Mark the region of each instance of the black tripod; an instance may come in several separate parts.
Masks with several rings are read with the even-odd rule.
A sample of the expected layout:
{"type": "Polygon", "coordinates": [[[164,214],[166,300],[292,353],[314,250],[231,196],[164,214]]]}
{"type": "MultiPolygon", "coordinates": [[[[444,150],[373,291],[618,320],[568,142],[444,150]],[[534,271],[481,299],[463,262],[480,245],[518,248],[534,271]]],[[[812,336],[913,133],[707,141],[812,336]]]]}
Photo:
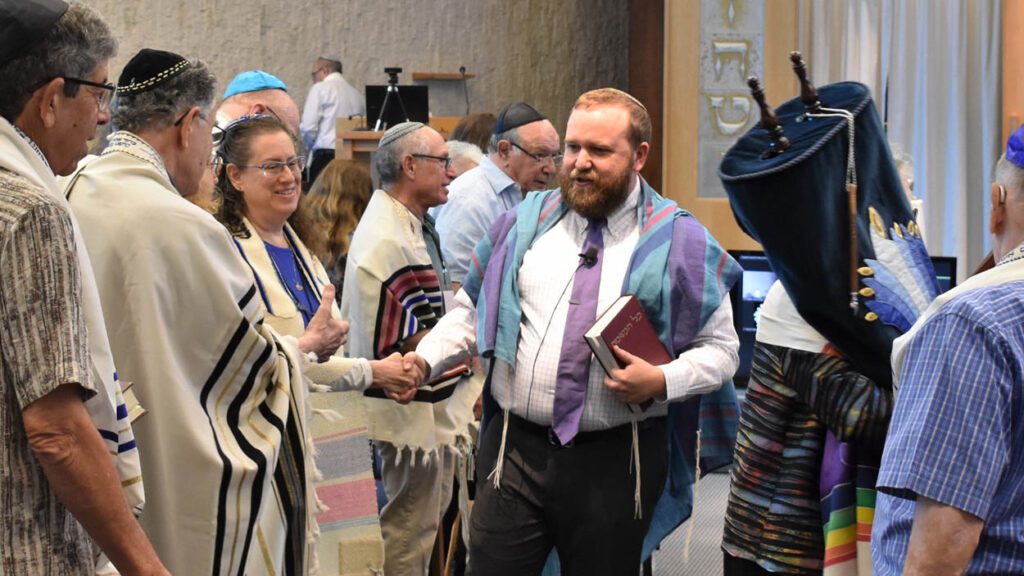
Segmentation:
{"type": "Polygon", "coordinates": [[[373,129],[375,131],[380,131],[383,127],[386,114],[389,109],[389,104],[396,101],[400,108],[403,121],[409,121],[405,106],[398,89],[398,73],[402,72],[402,68],[394,68],[388,67],[384,70],[389,76],[385,97],[383,101],[379,115],[373,129]]]}

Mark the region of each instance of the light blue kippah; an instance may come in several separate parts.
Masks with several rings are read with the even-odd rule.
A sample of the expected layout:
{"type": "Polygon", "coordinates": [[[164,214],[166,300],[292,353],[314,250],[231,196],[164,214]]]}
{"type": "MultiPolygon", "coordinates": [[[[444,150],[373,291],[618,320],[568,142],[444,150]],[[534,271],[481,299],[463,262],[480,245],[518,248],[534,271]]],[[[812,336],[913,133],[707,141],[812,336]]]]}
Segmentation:
{"type": "Polygon", "coordinates": [[[275,76],[266,72],[259,70],[252,70],[242,72],[235,76],[233,80],[229,83],[223,96],[225,100],[237,94],[258,91],[273,89],[279,89],[287,92],[287,87],[285,83],[275,76]]]}
{"type": "Polygon", "coordinates": [[[1006,158],[1012,163],[1019,168],[1024,169],[1024,124],[1015,130],[1008,139],[1006,153],[1006,158]]]}
{"type": "Polygon", "coordinates": [[[405,136],[414,132],[427,125],[419,122],[404,122],[395,125],[387,130],[380,139],[378,146],[382,148],[389,145],[405,136]]]}

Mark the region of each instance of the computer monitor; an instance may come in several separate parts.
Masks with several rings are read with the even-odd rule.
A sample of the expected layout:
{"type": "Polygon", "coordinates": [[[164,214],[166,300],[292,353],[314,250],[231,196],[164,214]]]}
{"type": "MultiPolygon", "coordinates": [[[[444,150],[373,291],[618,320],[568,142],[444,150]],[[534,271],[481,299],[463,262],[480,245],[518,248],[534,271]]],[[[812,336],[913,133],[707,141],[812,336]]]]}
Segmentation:
{"type": "Polygon", "coordinates": [[[737,386],[745,387],[749,379],[757,326],[756,313],[766,297],[768,290],[777,279],[766,256],[760,251],[730,251],[731,256],[743,267],[743,272],[730,293],[733,307],[734,325],[740,342],[739,353],[739,366],[733,382],[737,386]]]}
{"type": "Polygon", "coordinates": [[[956,286],[956,273],[957,261],[955,257],[941,256],[931,256],[933,266],[939,286],[939,293],[941,294],[956,286]]]}
{"type": "MultiPolygon", "coordinates": [[[[407,117],[403,117],[402,108],[393,95],[388,105],[383,121],[385,125],[382,130],[408,120],[429,123],[429,108],[428,85],[399,85],[398,94],[401,98],[407,117]]],[[[367,117],[367,125],[372,129],[377,122],[387,93],[388,85],[366,85],[365,89],[367,117]]]]}
{"type": "MultiPolygon", "coordinates": [[[[734,324],[739,340],[739,366],[733,381],[737,387],[745,387],[749,380],[757,327],[757,313],[776,277],[765,254],[760,251],[729,251],[744,270],[730,293],[733,308],[734,324]]],[[[940,295],[956,285],[956,257],[935,256],[931,258],[938,282],[940,295]]]]}

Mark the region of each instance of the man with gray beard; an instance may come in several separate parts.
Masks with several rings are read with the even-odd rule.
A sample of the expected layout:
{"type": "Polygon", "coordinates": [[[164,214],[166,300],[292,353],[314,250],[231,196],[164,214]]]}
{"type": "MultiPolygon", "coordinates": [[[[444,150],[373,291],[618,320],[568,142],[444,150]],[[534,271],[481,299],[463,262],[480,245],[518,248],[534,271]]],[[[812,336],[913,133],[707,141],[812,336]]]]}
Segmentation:
{"type": "Polygon", "coordinates": [[[556,548],[564,575],[636,574],[645,537],[668,471],[669,409],[677,410],[671,434],[690,438],[676,449],[693,456],[699,396],[733,390],[722,385],[736,370],[738,344],[727,294],[740,268],[694,218],[657,193],[639,176],[650,150],[650,119],[644,106],[630,95],[611,88],[584,93],[576,101],[566,129],[564,162],[558,176],[561,189],[530,194],[514,209],[501,216],[478,246],[454,307],[421,342],[416,351],[428,362],[430,375],[441,374],[454,363],[479,354],[491,360],[484,434],[478,454],[478,478],[483,479],[470,523],[469,575],[539,575],[550,552],[556,548]],[[598,314],[624,294],[635,295],[674,360],[657,366],[614,346],[621,367],[606,374],[581,338],[598,314]]]}

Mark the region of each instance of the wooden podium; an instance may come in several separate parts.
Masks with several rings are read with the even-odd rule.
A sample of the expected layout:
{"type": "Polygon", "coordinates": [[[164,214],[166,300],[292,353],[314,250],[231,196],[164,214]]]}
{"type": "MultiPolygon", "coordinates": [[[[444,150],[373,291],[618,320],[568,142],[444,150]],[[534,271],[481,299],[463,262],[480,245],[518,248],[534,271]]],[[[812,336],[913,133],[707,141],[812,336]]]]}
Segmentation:
{"type": "MultiPolygon", "coordinates": [[[[352,159],[361,161],[369,164],[372,153],[378,148],[379,141],[384,131],[359,130],[355,127],[363,125],[361,119],[339,118],[336,123],[336,158],[352,159]]],[[[461,118],[457,117],[437,116],[430,119],[429,125],[434,128],[446,138],[450,135],[451,131],[461,118]]]]}
{"type": "Polygon", "coordinates": [[[379,141],[385,132],[381,131],[347,129],[337,132],[336,145],[336,157],[339,158],[360,160],[369,164],[371,155],[378,147],[379,141]]]}

